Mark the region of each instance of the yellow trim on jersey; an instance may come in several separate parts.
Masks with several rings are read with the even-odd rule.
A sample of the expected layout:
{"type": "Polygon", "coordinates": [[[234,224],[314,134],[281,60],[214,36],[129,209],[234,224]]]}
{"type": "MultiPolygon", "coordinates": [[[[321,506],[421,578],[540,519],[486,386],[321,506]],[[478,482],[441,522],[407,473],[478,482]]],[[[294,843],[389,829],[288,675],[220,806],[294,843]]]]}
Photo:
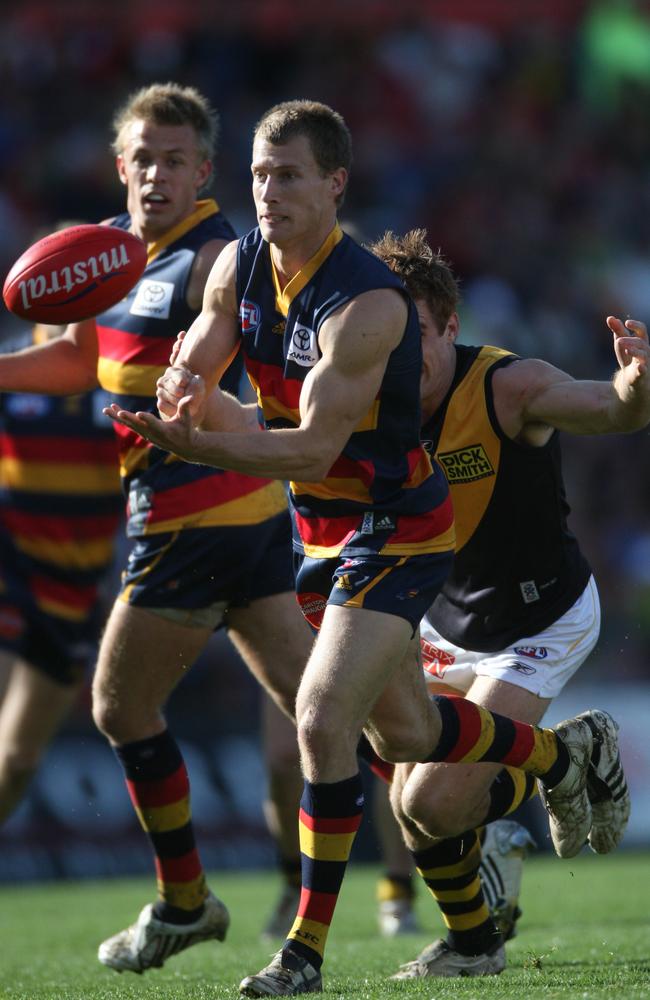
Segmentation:
{"type": "Polygon", "coordinates": [[[380,399],[375,399],[370,408],[366,414],[354,429],[353,433],[363,432],[377,429],[379,421],[380,403],[380,399]]]}
{"type": "MultiPolygon", "coordinates": [[[[273,481],[253,492],[218,505],[192,513],[185,513],[177,517],[153,523],[147,523],[142,532],[147,535],[193,528],[250,526],[260,524],[286,509],[287,503],[283,487],[279,482],[273,481]]],[[[191,482],[187,487],[191,489],[191,482]]]]}
{"type": "Polygon", "coordinates": [[[110,393],[125,395],[150,396],[155,395],[157,379],[166,371],[166,365],[148,365],[128,364],[104,357],[100,357],[98,361],[97,370],[98,381],[104,390],[110,393]]]}
{"type": "Polygon", "coordinates": [[[294,495],[306,495],[321,500],[329,500],[346,499],[361,503],[367,506],[372,506],[372,499],[369,492],[363,483],[357,477],[351,476],[346,478],[338,477],[329,477],[317,483],[313,482],[291,482],[291,490],[294,495]]]}
{"type": "Polygon", "coordinates": [[[501,452],[501,441],[490,422],[485,389],[485,376],[494,363],[509,355],[508,351],[488,346],[482,348],[466,374],[454,391],[452,404],[448,407],[434,457],[443,469],[449,483],[456,524],[456,550],[460,551],[471,538],[486,512],[496,486],[501,452]],[[481,476],[481,469],[473,470],[471,466],[471,454],[475,449],[487,474],[481,476]],[[474,443],[467,447],[468,439],[474,443]]]}
{"type": "Polygon", "coordinates": [[[446,531],[434,537],[420,542],[387,544],[381,548],[379,555],[401,555],[412,556],[443,552],[455,550],[455,529],[453,523],[446,531]]]}
{"type": "Polygon", "coordinates": [[[37,598],[36,603],[40,610],[55,617],[62,618],[72,622],[82,622],[87,616],[89,611],[85,608],[81,609],[59,602],[54,599],[42,598],[37,598]]]}
{"type": "Polygon", "coordinates": [[[120,469],[120,476],[127,477],[140,469],[146,468],[150,448],[146,443],[145,445],[135,446],[130,448],[121,456],[120,469]]]}
{"type": "Polygon", "coordinates": [[[197,200],[195,211],[175,226],[159,239],[147,245],[147,266],[168,246],[179,239],[200,222],[220,211],[218,203],[213,199],[197,200]]]}
{"type": "Polygon", "coordinates": [[[110,561],[114,544],[112,539],[66,541],[57,541],[45,538],[21,536],[14,536],[14,544],[21,551],[28,555],[61,568],[67,568],[87,570],[102,567],[110,561]]]}
{"type": "Polygon", "coordinates": [[[343,237],[343,232],[337,222],[334,227],[320,248],[285,286],[283,290],[271,253],[271,266],[276,298],[276,308],[283,316],[287,316],[292,301],[299,294],[343,237]]]}
{"type": "Polygon", "coordinates": [[[6,487],[40,493],[98,495],[104,494],[115,495],[119,492],[113,465],[85,466],[77,464],[61,462],[26,462],[22,459],[3,457],[0,461],[0,478],[6,487]]]}

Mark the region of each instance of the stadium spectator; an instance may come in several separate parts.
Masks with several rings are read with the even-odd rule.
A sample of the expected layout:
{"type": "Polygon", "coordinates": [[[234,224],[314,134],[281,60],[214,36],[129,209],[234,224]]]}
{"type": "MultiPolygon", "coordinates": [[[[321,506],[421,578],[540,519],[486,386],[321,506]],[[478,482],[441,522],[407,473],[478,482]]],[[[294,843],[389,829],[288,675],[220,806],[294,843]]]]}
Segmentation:
{"type": "Polygon", "coordinates": [[[303,889],[298,913],[285,945],[266,968],[239,984],[244,996],[289,995],[322,990],[321,967],[327,934],[364,803],[356,756],[359,737],[367,726],[377,753],[389,760],[513,763],[542,781],[556,851],[563,857],[577,853],[593,826],[586,782],[588,767],[605,774],[616,751],[616,727],[604,712],[565,722],[561,733],[517,722],[460,699],[437,695],[429,701],[418,659],[418,624],[450,570],[454,535],[447,486],[440,468],[432,467],[420,443],[419,381],[422,357],[419,328],[412,303],[389,268],[341,232],[336,212],[344,197],[351,157],[350,134],[341,116],[321,103],[297,100],[272,107],[257,124],[253,145],[253,194],[260,227],[222,251],[206,287],[203,310],[188,333],[175,366],[158,381],[158,403],[166,419],[112,405],[106,412],[127,428],[186,460],[290,481],[298,558],[297,591],[304,615],[320,629],[297,694],[296,715],[305,783],[300,814],[303,889]],[[265,436],[253,432],[241,407],[217,388],[218,380],[239,344],[270,430],[265,436]],[[600,759],[591,756],[598,742],[600,759]]]}
{"type": "MultiPolygon", "coordinates": [[[[4,393],[0,399],[0,825],[18,806],[47,746],[77,702],[95,657],[106,610],[106,595],[101,589],[113,561],[114,543],[122,507],[115,434],[101,412],[107,397],[99,390],[70,397],[4,393]]],[[[36,325],[1,343],[4,353],[62,335],[63,327],[36,325]]]]}
{"type": "MultiPolygon", "coordinates": [[[[523,359],[499,348],[459,346],[458,284],[445,258],[431,250],[421,229],[400,238],[389,232],[370,248],[401,278],[417,306],[423,343],[422,398],[423,439],[447,473],[458,527],[454,568],[421,623],[423,664],[430,692],[457,693],[484,707],[536,724],[595,646],[600,630],[599,594],[589,566],[566,522],[568,515],[557,430],[593,435],[638,430],[650,422],[649,342],[644,323],[607,317],[619,370],[611,382],[577,381],[544,361],[523,359]]],[[[518,913],[516,884],[497,926],[483,895],[479,874],[481,855],[478,828],[513,811],[536,789],[527,774],[495,765],[464,765],[460,795],[458,769],[445,764],[398,765],[392,788],[393,801],[417,867],[441,909],[448,931],[447,939],[434,942],[392,978],[498,975],[506,966],[504,939],[512,936],[518,913]]],[[[604,828],[626,826],[630,803],[622,770],[610,776],[614,798],[592,806],[601,831],[589,834],[593,849],[602,852],[596,837],[609,836],[604,828]]],[[[515,844],[510,868],[518,869],[522,844],[515,844]]]]}
{"type": "MultiPolygon", "coordinates": [[[[229,923],[227,908],[207,888],[191,821],[188,778],[181,753],[166,725],[163,710],[166,699],[205,646],[214,630],[223,626],[252,673],[263,683],[286,712],[293,714],[295,691],[313,640],[295,604],[286,496],[281,485],[268,480],[214,470],[176,460],[119,426],[120,462],[127,501],[127,532],[133,541],[121,586],[102,639],[93,686],[93,714],[98,727],[109,738],[124,769],[131,800],[154,851],[160,898],[144,908],[135,924],[101,944],[98,959],[116,970],[141,972],[202,939],[224,939],[229,923]]],[[[114,118],[117,173],[126,190],[127,210],[111,223],[132,231],[148,244],[149,260],[143,276],[125,299],[95,319],[70,326],[59,340],[0,357],[0,385],[14,390],[68,394],[96,384],[130,404],[155,409],[155,379],[167,364],[178,329],[187,326],[200,309],[206,278],[215,259],[234,233],[213,199],[196,200],[210,178],[217,123],[214,111],[199,91],[174,84],[156,84],[133,93],[114,118]]]]}

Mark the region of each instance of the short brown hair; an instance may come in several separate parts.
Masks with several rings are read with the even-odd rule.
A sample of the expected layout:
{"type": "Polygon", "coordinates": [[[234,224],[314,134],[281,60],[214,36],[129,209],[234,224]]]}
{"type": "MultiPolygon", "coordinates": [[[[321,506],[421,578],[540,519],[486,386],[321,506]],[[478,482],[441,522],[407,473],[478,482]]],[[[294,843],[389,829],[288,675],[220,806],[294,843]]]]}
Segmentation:
{"type": "Polygon", "coordinates": [[[460,300],[459,285],[448,261],[439,250],[434,251],[428,243],[426,229],[415,229],[400,237],[389,230],[378,240],[367,248],[386,263],[389,268],[400,277],[412,299],[425,299],[440,332],[444,332],[451,315],[457,310],[460,300]]]}
{"type": "Polygon", "coordinates": [[[219,124],[218,115],[207,99],[196,88],[170,82],[162,84],[158,83],[142,88],[130,95],[126,102],[118,111],[113,120],[113,137],[112,148],[115,154],[120,154],[123,150],[126,130],[133,121],[142,120],[159,125],[190,125],[196,133],[198,142],[199,151],[203,159],[211,160],[214,155],[218,134],[219,124]]]}
{"type": "MultiPolygon", "coordinates": [[[[322,103],[305,99],[296,99],[277,104],[268,110],[257,123],[254,130],[254,138],[261,138],[275,145],[283,145],[295,136],[306,135],[315,160],[324,176],[342,167],[349,173],[352,162],[352,142],[350,132],[342,116],[330,107],[322,103]]],[[[343,194],[337,204],[342,204],[343,194]]]]}

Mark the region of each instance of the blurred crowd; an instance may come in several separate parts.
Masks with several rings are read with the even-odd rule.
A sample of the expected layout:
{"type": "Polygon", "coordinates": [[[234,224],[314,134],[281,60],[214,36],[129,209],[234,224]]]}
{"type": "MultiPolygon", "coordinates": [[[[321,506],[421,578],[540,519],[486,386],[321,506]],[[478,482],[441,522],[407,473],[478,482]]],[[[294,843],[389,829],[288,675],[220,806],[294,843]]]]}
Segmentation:
{"type": "MultiPolygon", "coordinates": [[[[421,225],[450,258],[462,283],[464,341],[495,343],[552,361],[578,377],[608,378],[616,365],[604,317],[611,313],[650,322],[650,135],[646,111],[650,98],[650,4],[628,0],[532,4],[525,18],[519,5],[490,0],[480,4],[429,2],[300,5],[274,0],[248,0],[239,4],[136,3],[123,5],[26,3],[5,9],[0,45],[0,77],[4,98],[0,110],[0,265],[3,274],[38,232],[66,217],[96,221],[114,214],[122,202],[109,149],[111,115],[127,93],[142,83],[170,79],[200,87],[221,110],[222,130],[214,194],[240,232],[254,224],[249,187],[248,158],[253,125],[263,110],[278,100],[303,96],[325,101],[342,112],[354,134],[355,162],[343,219],[370,241],[389,228],[399,232],[421,225]]],[[[650,643],[650,475],[647,432],[624,438],[565,441],[565,469],[575,528],[596,571],[604,606],[603,637],[589,670],[595,676],[646,677],[650,643]]],[[[17,322],[4,312],[0,319],[0,335],[17,322]]]]}

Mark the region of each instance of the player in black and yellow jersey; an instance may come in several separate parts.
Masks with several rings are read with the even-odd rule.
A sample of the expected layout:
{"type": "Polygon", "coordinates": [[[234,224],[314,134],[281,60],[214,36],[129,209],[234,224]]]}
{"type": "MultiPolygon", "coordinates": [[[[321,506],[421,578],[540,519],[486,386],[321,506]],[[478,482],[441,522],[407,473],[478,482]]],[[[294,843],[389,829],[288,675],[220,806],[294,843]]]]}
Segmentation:
{"type": "Polygon", "coordinates": [[[322,989],[320,969],[328,931],[364,802],[356,751],[364,727],[379,754],[391,761],[488,761],[519,766],[545,782],[555,848],[565,856],[577,850],[593,825],[585,781],[594,747],[610,717],[599,714],[595,737],[585,720],[572,720],[563,734],[517,722],[460,699],[437,695],[429,700],[419,662],[418,624],[450,570],[454,536],[446,480],[420,445],[421,338],[412,301],[390,269],[340,231],[336,212],[344,196],[351,159],[350,135],[340,115],[320,103],[296,100],[273,107],[258,123],[253,142],[252,178],[259,228],[224,249],[209,277],[202,312],[188,332],[177,362],[158,382],[158,401],[165,420],[113,406],[106,411],[119,422],[187,461],[290,481],[298,596],[304,615],[320,630],[299,688],[296,705],[304,787],[300,813],[302,892],[296,919],[284,946],[264,970],[243,980],[239,991],[248,996],[293,995],[322,989]],[[252,430],[238,402],[218,391],[217,382],[236,347],[240,346],[268,428],[264,435],[252,430]]]}
{"type": "MultiPolygon", "coordinates": [[[[588,564],[566,522],[569,511],[563,483],[558,431],[589,434],[638,430],[650,421],[649,341],[643,323],[607,318],[620,368],[612,382],[578,381],[544,361],[521,358],[502,349],[457,344],[459,288],[446,259],[429,248],[424,231],[415,230],[400,239],[389,232],[372,249],[400,277],[416,302],[423,342],[422,403],[422,439],[445,471],[453,498],[457,537],[454,567],[421,624],[423,665],[430,693],[456,693],[486,708],[535,724],[597,643],[600,624],[598,593],[588,564]]],[[[419,871],[439,903],[448,931],[447,941],[436,941],[394,978],[496,974],[506,966],[503,944],[488,911],[479,880],[480,849],[475,828],[511,812],[535,790],[528,774],[491,764],[456,767],[435,763],[397,768],[392,794],[419,871]]],[[[629,812],[629,797],[618,759],[603,745],[599,773],[607,775],[609,785],[589,791],[593,799],[590,844],[599,854],[610,850],[622,836],[629,812]]],[[[511,881],[501,929],[512,934],[522,853],[515,846],[506,881],[511,881]]]]}

